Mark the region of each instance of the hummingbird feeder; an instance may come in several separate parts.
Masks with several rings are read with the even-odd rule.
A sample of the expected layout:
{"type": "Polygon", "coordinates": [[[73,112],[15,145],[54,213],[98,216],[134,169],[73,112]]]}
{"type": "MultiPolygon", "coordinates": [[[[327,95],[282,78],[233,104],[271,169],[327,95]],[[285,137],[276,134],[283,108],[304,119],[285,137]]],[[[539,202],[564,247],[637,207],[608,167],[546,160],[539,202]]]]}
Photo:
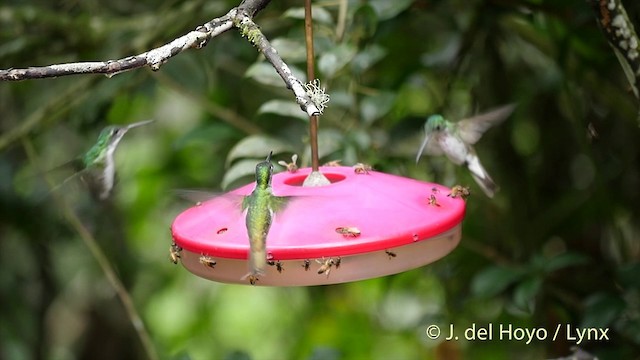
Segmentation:
{"type": "MultiPolygon", "coordinates": [[[[267,238],[267,266],[265,274],[259,277],[254,285],[281,286],[309,286],[349,282],[394,274],[426,265],[443,257],[456,247],[461,237],[461,224],[465,211],[465,199],[450,195],[450,189],[440,185],[378,172],[344,167],[321,167],[320,171],[331,181],[330,185],[318,187],[303,187],[302,183],[310,172],[311,168],[303,168],[293,173],[285,171],[274,175],[272,179],[273,193],[278,196],[290,196],[294,199],[282,213],[276,214],[267,238]]],[[[222,196],[191,207],[176,217],[171,227],[174,244],[171,249],[173,261],[181,260],[183,266],[196,275],[219,282],[249,284],[245,277],[248,267],[249,242],[244,217],[237,215],[232,198],[250,194],[255,185],[249,184],[231,192],[232,196],[222,196]]]]}

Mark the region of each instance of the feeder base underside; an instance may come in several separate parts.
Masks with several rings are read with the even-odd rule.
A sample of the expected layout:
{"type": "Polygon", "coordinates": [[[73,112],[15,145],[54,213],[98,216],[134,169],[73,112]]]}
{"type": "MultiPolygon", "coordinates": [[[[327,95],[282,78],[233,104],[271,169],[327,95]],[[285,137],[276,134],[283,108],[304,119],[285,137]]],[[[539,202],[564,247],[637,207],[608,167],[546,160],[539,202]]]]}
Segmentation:
{"type": "MultiPolygon", "coordinates": [[[[395,274],[429,264],[445,256],[457,246],[461,238],[461,224],[439,235],[429,239],[419,240],[410,244],[378,251],[349,256],[314,259],[285,260],[280,262],[280,273],[278,270],[277,259],[273,259],[274,265],[267,267],[264,275],[259,277],[254,285],[260,286],[304,286],[325,285],[355,281],[395,274]],[[334,264],[322,273],[318,273],[323,264],[327,263],[332,258],[334,264]],[[339,258],[339,267],[335,265],[339,258]]],[[[245,276],[248,272],[248,265],[245,259],[213,258],[216,263],[214,268],[203,265],[200,261],[201,254],[183,250],[181,254],[181,260],[184,267],[194,274],[207,279],[223,283],[250,284],[245,276]]]]}

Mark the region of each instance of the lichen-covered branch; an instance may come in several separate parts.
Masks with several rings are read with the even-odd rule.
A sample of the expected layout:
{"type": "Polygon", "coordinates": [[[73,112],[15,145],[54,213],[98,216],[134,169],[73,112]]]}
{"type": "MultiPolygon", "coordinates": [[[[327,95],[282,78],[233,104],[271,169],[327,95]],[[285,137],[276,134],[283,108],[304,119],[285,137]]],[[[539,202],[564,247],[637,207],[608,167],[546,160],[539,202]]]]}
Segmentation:
{"type": "Polygon", "coordinates": [[[638,90],[638,84],[640,80],[640,45],[638,37],[633,25],[628,16],[621,0],[588,0],[595,12],[599,25],[613,49],[621,64],[634,93],[635,97],[640,100],[640,94],[638,90]]]}
{"type": "Polygon", "coordinates": [[[247,13],[239,12],[233,20],[234,24],[240,31],[243,37],[244,37],[261,51],[265,57],[267,61],[269,61],[286,84],[287,88],[292,90],[296,98],[296,102],[300,105],[301,109],[306,112],[309,116],[321,115],[323,106],[320,104],[316,104],[305,89],[305,84],[295,77],[290,69],[264,35],[257,25],[247,13]]]}
{"type": "Polygon", "coordinates": [[[140,54],[116,60],[70,63],[20,69],[14,69],[0,70],[0,80],[7,81],[18,81],[22,80],[47,78],[78,74],[104,74],[110,77],[117,74],[130,70],[148,66],[155,71],[172,57],[190,48],[202,48],[212,38],[230,29],[233,25],[231,20],[237,10],[234,8],[224,16],[210,21],[198,27],[194,30],[162,46],[140,54]]]}

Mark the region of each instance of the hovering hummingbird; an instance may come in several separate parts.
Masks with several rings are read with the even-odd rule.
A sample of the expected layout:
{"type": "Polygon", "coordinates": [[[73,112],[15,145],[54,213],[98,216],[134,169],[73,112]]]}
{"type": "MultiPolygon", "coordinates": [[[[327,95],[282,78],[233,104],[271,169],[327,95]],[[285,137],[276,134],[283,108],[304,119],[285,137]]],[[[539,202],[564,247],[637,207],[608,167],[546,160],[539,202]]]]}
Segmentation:
{"type": "Polygon", "coordinates": [[[258,163],[256,167],[256,184],[255,188],[250,195],[244,197],[242,204],[242,211],[246,210],[246,227],[250,243],[249,272],[244,278],[248,278],[251,284],[255,284],[258,279],[257,277],[264,274],[264,270],[267,264],[266,241],[275,213],[283,209],[288,200],[288,197],[282,197],[273,195],[271,183],[272,180],[273,168],[271,161],[272,152],[270,152],[265,161],[258,163]]]}
{"type": "Polygon", "coordinates": [[[417,154],[416,163],[418,162],[425,148],[429,145],[428,152],[434,155],[445,154],[455,165],[462,165],[469,169],[474,179],[480,186],[487,196],[493,197],[498,188],[482,165],[472,145],[480,139],[483,133],[492,126],[501,122],[509,116],[515,110],[515,104],[509,104],[479,115],[453,123],[446,120],[443,116],[438,114],[430,116],[424,126],[426,134],[425,138],[417,154]]]}
{"type": "Polygon", "coordinates": [[[72,178],[78,176],[89,185],[91,191],[95,196],[101,200],[107,199],[110,195],[114,185],[115,175],[114,153],[118,144],[127,131],[133,128],[151,123],[154,120],[146,120],[122,126],[109,126],[103,129],[100,134],[96,143],[82,156],[71,161],[70,163],[77,172],[77,173],[66,179],[63,184],[72,178]]]}

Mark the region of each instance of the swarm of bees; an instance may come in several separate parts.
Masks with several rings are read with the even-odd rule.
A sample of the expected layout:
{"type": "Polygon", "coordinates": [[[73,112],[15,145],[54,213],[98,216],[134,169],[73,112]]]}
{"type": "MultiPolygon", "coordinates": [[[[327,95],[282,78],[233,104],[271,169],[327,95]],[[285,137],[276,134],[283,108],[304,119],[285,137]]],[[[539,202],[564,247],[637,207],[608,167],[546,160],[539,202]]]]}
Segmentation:
{"type": "Polygon", "coordinates": [[[212,257],[204,255],[201,255],[200,259],[199,257],[199,262],[205,266],[210,268],[214,270],[215,266],[217,263],[212,257]]]}
{"type": "Polygon", "coordinates": [[[358,163],[353,166],[353,168],[355,173],[358,174],[369,174],[369,171],[372,171],[373,169],[370,165],[361,163],[358,163]]]}
{"type": "Polygon", "coordinates": [[[324,258],[321,260],[316,259],[317,264],[318,263],[322,265],[318,268],[317,274],[326,274],[327,279],[328,278],[332,267],[339,268],[341,263],[341,258],[339,257],[335,259],[334,258],[330,258],[325,260],[324,258]]]}
{"type": "Polygon", "coordinates": [[[298,156],[297,154],[293,154],[291,158],[292,162],[288,163],[282,160],[278,161],[278,164],[286,168],[289,173],[293,173],[297,172],[298,168],[297,162],[298,156]]]}
{"type": "Polygon", "coordinates": [[[276,261],[272,260],[268,260],[267,263],[270,266],[276,266],[276,271],[277,269],[278,273],[283,273],[281,272],[285,270],[284,269],[282,263],[278,260],[276,261]]]}
{"type": "Polygon", "coordinates": [[[465,200],[470,196],[470,191],[468,187],[465,187],[460,185],[456,185],[451,188],[451,192],[446,196],[448,196],[452,198],[457,198],[459,197],[465,200]]]}
{"type": "Polygon", "coordinates": [[[182,248],[179,246],[174,242],[173,242],[170,247],[170,261],[171,261],[175,264],[179,263],[178,262],[181,258],[181,254],[182,248]]]}
{"type": "Polygon", "coordinates": [[[356,227],[338,227],[334,230],[339,234],[341,234],[345,237],[357,237],[361,235],[361,231],[356,227]]]}

